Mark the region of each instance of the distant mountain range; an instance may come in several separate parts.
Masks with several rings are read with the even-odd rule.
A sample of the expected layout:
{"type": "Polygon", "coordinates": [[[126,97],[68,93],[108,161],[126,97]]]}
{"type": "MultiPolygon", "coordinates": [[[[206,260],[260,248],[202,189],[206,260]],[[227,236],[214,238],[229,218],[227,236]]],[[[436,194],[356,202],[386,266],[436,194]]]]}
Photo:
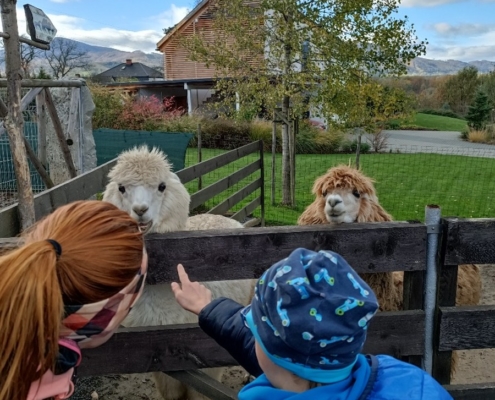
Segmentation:
{"type": "Polygon", "coordinates": [[[441,75],[454,74],[466,67],[473,66],[477,68],[480,73],[487,73],[495,70],[495,62],[486,60],[466,62],[455,60],[435,60],[419,57],[418,57],[412,61],[408,67],[408,73],[411,75],[441,75]]]}
{"type": "MultiPolygon", "coordinates": [[[[135,62],[140,62],[152,68],[162,70],[163,66],[163,55],[160,53],[145,53],[141,51],[126,52],[106,47],[96,46],[90,45],[82,42],[74,41],[77,45],[77,50],[87,52],[91,66],[88,71],[75,71],[78,72],[83,72],[85,75],[99,73],[122,63],[127,59],[131,59],[135,62]]],[[[408,73],[411,75],[438,75],[455,74],[460,70],[468,66],[475,66],[482,73],[486,73],[495,70],[495,62],[483,60],[478,61],[466,62],[455,60],[435,60],[419,57],[412,61],[408,67],[408,73]]],[[[42,56],[31,65],[36,72],[42,66],[48,71],[48,66],[46,61],[42,56]]]]}

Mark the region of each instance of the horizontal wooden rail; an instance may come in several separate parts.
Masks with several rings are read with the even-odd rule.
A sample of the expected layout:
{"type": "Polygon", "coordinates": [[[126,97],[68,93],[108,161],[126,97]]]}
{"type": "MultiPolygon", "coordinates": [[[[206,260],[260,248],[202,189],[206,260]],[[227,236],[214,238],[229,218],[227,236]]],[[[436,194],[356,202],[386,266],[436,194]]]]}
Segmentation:
{"type": "MultiPolygon", "coordinates": [[[[34,201],[36,219],[38,220],[54,211],[58,207],[77,200],[85,200],[104,189],[107,183],[107,176],[109,171],[114,165],[116,161],[115,159],[92,170],[43,192],[35,196],[34,201]]],[[[12,237],[20,234],[20,227],[18,215],[18,204],[16,203],[3,209],[0,213],[0,237],[12,237]]]]}
{"type": "Polygon", "coordinates": [[[253,211],[261,205],[261,197],[258,197],[252,201],[247,205],[243,208],[234,214],[231,218],[236,220],[238,221],[242,221],[246,219],[253,211]]]}
{"type": "Polygon", "coordinates": [[[207,212],[214,214],[224,214],[237,204],[253,193],[258,189],[262,187],[263,182],[262,178],[258,178],[257,180],[252,182],[235,193],[207,212]]]}
{"type": "Polygon", "coordinates": [[[456,400],[484,400],[495,399],[495,382],[490,383],[479,383],[475,384],[453,385],[445,385],[444,387],[452,396],[456,400]]]}
{"type": "Polygon", "coordinates": [[[495,310],[495,306],[491,305],[489,306],[442,307],[440,309],[440,335],[439,350],[442,351],[476,349],[491,348],[495,348],[495,310]]]}
{"type": "Polygon", "coordinates": [[[261,164],[260,160],[256,160],[256,161],[228,176],[218,181],[191,195],[190,209],[193,210],[200,205],[204,204],[207,201],[226,190],[255,172],[261,168],[261,164]]]}
{"type": "Polygon", "coordinates": [[[186,183],[237,160],[252,153],[259,152],[260,148],[259,140],[257,141],[246,145],[210,159],[181,170],[176,172],[182,183],[186,183]]]}
{"type": "Polygon", "coordinates": [[[469,219],[447,218],[442,221],[446,226],[446,242],[445,265],[476,264],[486,264],[495,263],[495,219],[469,219]]]}
{"type": "MultiPolygon", "coordinates": [[[[229,354],[195,324],[138,328],[127,328],[121,329],[104,345],[94,349],[82,351],[84,361],[79,368],[78,375],[83,376],[128,373],[139,373],[157,371],[175,371],[234,365],[238,364],[229,354]]],[[[368,336],[365,347],[364,352],[394,355],[421,355],[423,351],[424,323],[424,313],[420,311],[407,311],[403,312],[388,312],[378,313],[374,318],[368,329],[368,336]]]]}
{"type": "Polygon", "coordinates": [[[193,280],[204,281],[258,278],[271,265],[287,256],[295,249],[300,247],[316,250],[332,250],[344,256],[351,266],[359,272],[411,271],[425,269],[426,251],[426,226],[422,224],[410,224],[388,222],[380,223],[275,227],[178,232],[148,235],[146,240],[149,257],[149,282],[154,284],[177,281],[176,267],[179,262],[183,264],[193,280]]]}

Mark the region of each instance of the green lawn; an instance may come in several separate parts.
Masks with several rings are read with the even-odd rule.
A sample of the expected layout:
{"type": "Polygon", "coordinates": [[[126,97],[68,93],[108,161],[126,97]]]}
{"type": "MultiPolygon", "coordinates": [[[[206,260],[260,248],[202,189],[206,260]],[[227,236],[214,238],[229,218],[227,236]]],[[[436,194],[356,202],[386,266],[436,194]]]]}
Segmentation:
{"type": "MultiPolygon", "coordinates": [[[[370,154],[361,156],[361,164],[364,172],[376,180],[376,187],[381,204],[397,220],[423,219],[425,204],[439,204],[442,208],[442,215],[477,218],[486,217],[495,217],[495,207],[493,199],[495,195],[495,159],[431,154],[370,154]]],[[[353,155],[334,154],[336,155],[297,155],[296,178],[297,205],[294,209],[280,206],[270,206],[270,191],[271,155],[265,155],[265,186],[266,222],[271,225],[286,225],[295,224],[298,217],[313,200],[311,189],[314,180],[329,168],[339,163],[348,163],[353,155]]],[[[254,160],[256,156],[241,159],[203,177],[203,187],[208,185],[248,164],[254,160]]],[[[254,179],[254,173],[252,177],[241,182],[235,187],[208,202],[207,207],[215,205],[254,179]]],[[[276,201],[281,202],[280,155],[277,155],[276,173],[277,179],[277,190],[276,201]]],[[[195,149],[189,149],[186,159],[186,165],[191,165],[197,162],[197,153],[195,149]]],[[[203,160],[222,153],[221,151],[205,149],[203,153],[203,160]]],[[[192,194],[197,190],[197,182],[193,181],[186,185],[192,194]]],[[[237,210],[258,195],[255,194],[238,206],[237,210]]]]}
{"type": "Polygon", "coordinates": [[[431,129],[436,129],[442,131],[458,131],[460,132],[467,129],[467,124],[465,120],[435,115],[425,114],[421,113],[417,113],[414,118],[413,124],[420,127],[431,129]]]}

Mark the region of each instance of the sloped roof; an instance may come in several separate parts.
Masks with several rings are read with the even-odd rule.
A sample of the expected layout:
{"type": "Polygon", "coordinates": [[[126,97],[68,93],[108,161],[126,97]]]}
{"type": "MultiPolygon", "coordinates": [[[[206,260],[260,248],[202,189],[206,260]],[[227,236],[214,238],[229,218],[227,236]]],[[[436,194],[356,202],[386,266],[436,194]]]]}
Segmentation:
{"type": "Polygon", "coordinates": [[[182,27],[194,18],[198,16],[208,4],[210,0],[203,0],[190,12],[178,23],[174,26],[172,30],[161,39],[157,44],[157,51],[164,44],[182,27]]]}
{"type": "Polygon", "coordinates": [[[141,63],[137,62],[133,62],[132,64],[122,63],[99,74],[95,77],[102,78],[106,77],[129,78],[140,77],[159,78],[163,78],[163,73],[153,69],[141,63]]]}

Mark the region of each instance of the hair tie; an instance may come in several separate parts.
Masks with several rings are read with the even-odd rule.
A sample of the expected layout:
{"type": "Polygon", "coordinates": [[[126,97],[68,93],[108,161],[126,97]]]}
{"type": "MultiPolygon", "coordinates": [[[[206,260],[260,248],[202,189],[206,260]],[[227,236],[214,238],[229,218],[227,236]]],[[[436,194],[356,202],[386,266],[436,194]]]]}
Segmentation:
{"type": "Polygon", "coordinates": [[[62,254],[62,250],[61,246],[56,240],[48,239],[47,240],[53,247],[56,253],[57,257],[57,260],[62,254]]]}

